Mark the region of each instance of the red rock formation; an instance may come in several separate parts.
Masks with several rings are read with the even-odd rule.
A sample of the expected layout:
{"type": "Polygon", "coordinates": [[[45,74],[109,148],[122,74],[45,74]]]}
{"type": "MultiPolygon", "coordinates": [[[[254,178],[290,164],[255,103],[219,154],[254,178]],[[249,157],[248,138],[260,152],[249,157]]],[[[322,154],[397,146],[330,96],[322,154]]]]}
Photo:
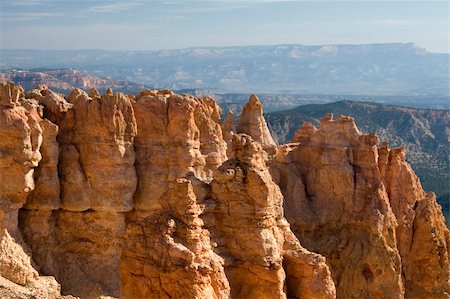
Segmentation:
{"type": "Polygon", "coordinates": [[[136,168],[139,180],[138,188],[135,197],[135,211],[130,217],[124,239],[125,248],[122,254],[121,267],[122,297],[129,298],[157,297],[162,298],[174,297],[179,298],[227,298],[229,293],[228,281],[223,270],[223,259],[213,252],[208,231],[203,228],[203,222],[200,216],[202,211],[201,204],[205,199],[205,192],[194,192],[203,186],[201,181],[207,182],[211,180],[213,171],[226,159],[226,145],[222,138],[219,118],[220,108],[209,98],[198,99],[187,95],[176,95],[169,91],[147,91],[140,92],[134,103],[139,133],[136,138],[136,168]]]}
{"type": "Polygon", "coordinates": [[[62,96],[42,88],[31,93],[44,107],[44,113],[60,127],[56,145],[50,134],[48,140],[48,152],[38,169],[40,175],[37,179],[44,186],[61,185],[60,202],[55,203],[54,194],[58,189],[37,188],[31,195],[30,202],[21,213],[22,230],[27,241],[35,253],[35,260],[46,274],[55,276],[62,284],[63,292],[88,297],[104,295],[118,296],[120,287],[119,276],[119,263],[121,252],[121,239],[125,230],[125,213],[133,209],[133,195],[136,189],[137,179],[134,167],[134,153],[133,140],[136,133],[136,123],[130,99],[122,94],[106,94],[101,97],[92,98],[82,91],[77,89],[73,91],[67,101],[62,96]],[[48,170],[48,165],[58,164],[58,176],[45,174],[54,173],[54,169],[48,170]],[[58,145],[60,149],[58,158],[56,153],[58,145]],[[50,250],[48,244],[53,244],[50,250]]]}
{"type": "Polygon", "coordinates": [[[243,106],[238,125],[236,129],[237,133],[242,133],[247,134],[253,137],[255,141],[259,142],[263,147],[269,154],[274,154],[276,149],[276,145],[271,135],[266,122],[263,116],[263,108],[261,103],[256,95],[251,95],[248,102],[243,106]]]}
{"type": "Polygon", "coordinates": [[[58,296],[60,282],[63,293],[86,298],[109,296],[128,298],[154,297],[219,298],[253,297],[264,298],[349,298],[373,297],[380,298],[447,298],[449,294],[449,233],[440,209],[432,193],[424,193],[418,179],[405,161],[404,153],[401,149],[376,148],[377,136],[360,133],[351,118],[345,116],[333,121],[331,114],[324,118],[319,129],[309,125],[300,128],[293,143],[276,147],[262,115],[262,107],[256,97],[251,97],[241,116],[237,130],[251,135],[234,134],[231,118],[224,125],[220,120],[220,109],[212,99],[178,95],[166,90],[146,90],[134,97],[107,91],[103,96],[94,89],[87,93],[75,89],[67,99],[42,85],[25,96],[22,89],[11,84],[1,84],[0,93],[0,297],[49,298],[58,296]]]}
{"type": "Polygon", "coordinates": [[[404,288],[406,298],[449,298],[449,232],[433,194],[425,194],[418,179],[406,161],[403,149],[388,149],[385,143],[377,151],[375,136],[360,134],[351,118],[341,116],[336,122],[329,114],[321,122],[319,130],[307,123],[296,132],[295,143],[280,147],[276,159],[272,164],[272,173],[285,195],[285,206],[286,216],[298,237],[307,248],[325,255],[330,264],[337,287],[337,296],[347,298],[374,297],[402,298],[404,288]]]}
{"type": "Polygon", "coordinates": [[[25,204],[28,193],[36,187],[33,178],[34,169],[41,160],[40,148],[42,144],[43,134],[41,123],[45,128],[48,124],[41,119],[38,106],[35,101],[24,100],[22,88],[9,83],[5,84],[1,83],[0,88],[0,276],[3,281],[8,280],[10,282],[2,282],[2,288],[13,293],[17,291],[25,296],[32,296],[53,297],[58,296],[60,291],[59,286],[53,277],[40,277],[37,271],[33,268],[30,251],[23,241],[21,233],[18,228],[18,210],[25,204]]]}
{"type": "Polygon", "coordinates": [[[440,206],[436,203],[436,199],[433,193],[426,194],[423,190],[419,180],[405,159],[406,155],[403,148],[389,149],[384,142],[379,150],[379,168],[386,186],[391,206],[398,223],[397,232],[397,244],[402,260],[403,276],[406,290],[405,298],[445,298],[450,296],[450,264],[449,257],[450,233],[446,227],[440,206]]]}
{"type": "Polygon", "coordinates": [[[286,204],[286,216],[296,234],[307,249],[324,255],[329,263],[336,284],[338,297],[345,298],[379,297],[388,298],[402,298],[404,291],[401,279],[401,265],[395,238],[396,221],[389,205],[389,201],[379,173],[377,159],[376,136],[360,134],[351,118],[341,117],[337,120],[332,120],[332,114],[322,119],[319,130],[311,130],[311,126],[306,125],[299,144],[280,152],[277,162],[272,165],[278,170],[277,177],[284,195],[286,204]]]}
{"type": "Polygon", "coordinates": [[[192,173],[198,178],[209,182],[212,177],[212,171],[222,164],[226,157],[226,144],[222,138],[222,133],[219,119],[220,109],[211,98],[198,99],[191,96],[176,95],[171,92],[147,90],[142,92],[136,97],[134,105],[139,133],[136,139],[136,169],[139,180],[138,188],[135,195],[135,209],[149,211],[160,209],[160,198],[168,189],[168,182],[192,173]]]}
{"type": "Polygon", "coordinates": [[[216,205],[213,211],[215,222],[208,227],[217,243],[217,252],[226,259],[225,270],[231,286],[231,298],[285,298],[287,294],[291,298],[335,298],[335,290],[329,270],[322,256],[308,251],[302,247],[291,231],[287,222],[283,217],[282,196],[278,187],[272,180],[266,165],[266,152],[262,150],[260,143],[254,142],[250,136],[238,134],[233,136],[232,145],[232,157],[219,168],[215,175],[212,184],[212,199],[216,205]]]}
{"type": "Polygon", "coordinates": [[[199,217],[201,210],[197,203],[191,181],[187,179],[178,179],[169,184],[168,189],[161,200],[162,210],[147,214],[137,213],[133,215],[128,224],[126,233],[124,237],[125,243],[121,261],[121,297],[126,298],[228,298],[230,288],[223,267],[223,259],[213,251],[208,231],[203,228],[203,220],[199,217]]]}

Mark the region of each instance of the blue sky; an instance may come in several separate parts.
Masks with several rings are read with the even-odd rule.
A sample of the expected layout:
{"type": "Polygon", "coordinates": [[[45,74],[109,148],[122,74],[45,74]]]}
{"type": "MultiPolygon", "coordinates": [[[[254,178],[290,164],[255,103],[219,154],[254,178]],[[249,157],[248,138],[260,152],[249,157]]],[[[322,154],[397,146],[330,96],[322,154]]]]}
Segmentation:
{"type": "Polygon", "coordinates": [[[141,1],[137,0],[123,1],[87,0],[83,1],[29,0],[0,0],[0,48],[61,50],[82,49],[135,50],[152,50],[206,46],[293,44],[315,45],[322,44],[357,44],[368,43],[413,42],[429,51],[449,53],[449,1],[283,1],[279,0],[241,1],[141,1]]]}

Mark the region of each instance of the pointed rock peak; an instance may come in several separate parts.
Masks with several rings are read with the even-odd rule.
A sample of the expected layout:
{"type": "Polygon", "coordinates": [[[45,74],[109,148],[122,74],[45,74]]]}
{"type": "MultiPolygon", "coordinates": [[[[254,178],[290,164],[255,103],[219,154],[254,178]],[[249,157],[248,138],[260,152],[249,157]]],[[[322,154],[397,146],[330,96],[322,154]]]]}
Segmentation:
{"type": "Polygon", "coordinates": [[[256,95],[252,94],[249,98],[248,102],[244,105],[243,110],[243,111],[248,110],[254,111],[258,111],[258,113],[262,114],[262,105],[259,99],[256,95]]]}
{"type": "Polygon", "coordinates": [[[403,144],[401,147],[396,148],[392,148],[390,151],[390,155],[391,155],[390,159],[397,158],[398,158],[403,161],[407,160],[406,159],[406,153],[404,149],[404,148],[403,144]]]}
{"type": "Polygon", "coordinates": [[[223,123],[223,129],[226,130],[224,129],[231,131],[235,131],[235,120],[234,115],[232,111],[229,111],[223,123]]]}
{"type": "Polygon", "coordinates": [[[263,110],[262,105],[256,95],[252,95],[249,100],[244,106],[242,110],[237,128],[237,133],[242,133],[250,135],[255,141],[260,142],[265,150],[270,149],[271,153],[275,147],[276,149],[276,144],[273,139],[271,135],[266,122],[263,116],[263,110]]]}
{"type": "Polygon", "coordinates": [[[258,97],[254,94],[253,94],[249,97],[249,101],[248,102],[253,105],[261,105],[261,102],[260,102],[258,97]]]}
{"type": "Polygon", "coordinates": [[[92,88],[91,88],[88,94],[92,99],[96,98],[100,98],[101,96],[101,94],[96,90],[98,89],[92,88]]]}
{"type": "Polygon", "coordinates": [[[112,94],[113,96],[113,92],[111,88],[109,88],[105,91],[105,95],[111,96],[112,94]]]}

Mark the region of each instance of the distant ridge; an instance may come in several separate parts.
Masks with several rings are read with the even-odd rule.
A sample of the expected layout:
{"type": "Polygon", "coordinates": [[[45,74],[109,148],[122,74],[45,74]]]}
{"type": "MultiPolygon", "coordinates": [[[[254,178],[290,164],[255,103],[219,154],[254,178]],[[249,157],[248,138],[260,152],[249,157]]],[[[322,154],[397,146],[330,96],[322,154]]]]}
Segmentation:
{"type": "Polygon", "coordinates": [[[113,88],[117,91],[128,93],[134,93],[146,87],[142,84],[138,84],[125,80],[120,80],[95,76],[90,75],[84,72],[74,69],[66,69],[62,68],[58,69],[46,68],[37,68],[29,70],[14,69],[0,73],[0,82],[12,81],[16,84],[20,85],[26,90],[32,90],[38,85],[45,85],[54,90],[66,94],[75,88],[81,88],[87,90],[94,88],[104,92],[107,88],[113,88]]]}
{"type": "Polygon", "coordinates": [[[223,47],[201,47],[152,51],[123,51],[89,50],[53,51],[37,50],[0,50],[1,59],[0,69],[23,68],[76,68],[97,76],[107,76],[139,83],[157,88],[184,89],[206,89],[216,92],[248,92],[330,94],[375,95],[424,95],[449,96],[449,54],[431,53],[412,43],[391,43],[387,44],[346,45],[320,45],[314,46],[296,45],[245,46],[223,47]]]}

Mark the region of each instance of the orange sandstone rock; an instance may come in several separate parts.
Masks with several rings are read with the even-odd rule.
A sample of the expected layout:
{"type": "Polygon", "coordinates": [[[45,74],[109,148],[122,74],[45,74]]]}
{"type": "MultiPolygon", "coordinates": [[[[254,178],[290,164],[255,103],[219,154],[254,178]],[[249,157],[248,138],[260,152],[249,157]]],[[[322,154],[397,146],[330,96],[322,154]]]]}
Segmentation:
{"type": "Polygon", "coordinates": [[[35,253],[36,264],[48,275],[53,275],[62,285],[63,293],[86,297],[93,297],[102,295],[119,296],[120,292],[119,271],[119,263],[121,252],[121,239],[125,230],[125,213],[133,208],[133,196],[136,189],[137,179],[134,164],[135,158],[133,142],[137,131],[133,108],[127,96],[110,92],[100,97],[95,92],[91,91],[92,98],[82,91],[77,89],[72,92],[67,101],[61,96],[45,88],[33,90],[30,95],[44,105],[44,115],[56,122],[60,129],[49,127],[46,150],[41,164],[38,168],[37,182],[42,182],[30,196],[29,201],[21,214],[22,229],[25,239],[35,253]],[[60,196],[57,188],[51,188],[52,184],[60,186],[60,196]],[[55,164],[59,169],[55,176],[55,164]],[[61,198],[57,202],[55,196],[61,198]]]}
{"type": "Polygon", "coordinates": [[[273,139],[267,126],[267,124],[263,116],[263,110],[262,105],[256,95],[251,95],[247,103],[243,106],[238,125],[236,129],[237,133],[242,133],[250,135],[253,139],[261,144],[264,150],[266,150],[270,154],[274,154],[276,150],[276,144],[273,139]]]}
{"type": "MultiPolygon", "coordinates": [[[[0,295],[15,293],[25,296],[41,298],[54,298],[60,295],[59,284],[51,277],[41,277],[33,266],[30,250],[23,240],[18,223],[18,210],[25,204],[28,193],[34,189],[35,185],[33,177],[34,169],[38,164],[42,157],[40,150],[43,141],[43,130],[41,126],[44,122],[40,116],[40,109],[35,101],[24,99],[23,90],[11,83],[0,83],[0,90],[0,277],[2,288],[5,292],[1,291],[0,295]]],[[[42,126],[50,125],[46,123],[42,126]]]]}
{"type": "Polygon", "coordinates": [[[209,228],[213,235],[213,239],[218,245],[217,251],[225,258],[225,271],[230,281],[232,298],[283,298],[287,297],[304,298],[334,298],[335,290],[329,270],[322,256],[308,251],[302,247],[291,231],[287,222],[284,218],[282,204],[283,198],[278,187],[272,180],[266,165],[266,153],[262,149],[260,143],[253,141],[249,135],[238,134],[233,136],[232,144],[233,156],[216,171],[212,185],[212,197],[216,205],[212,212],[216,221],[209,228]]]}
{"type": "Polygon", "coordinates": [[[352,118],[343,116],[334,121],[331,114],[324,117],[318,129],[307,123],[297,131],[292,143],[275,146],[262,113],[262,105],[254,95],[244,107],[236,130],[231,115],[223,124],[220,119],[220,107],[210,98],[197,98],[187,95],[177,95],[168,90],[145,90],[135,96],[127,96],[108,89],[103,96],[93,88],[88,94],[76,88],[67,99],[42,85],[25,95],[19,86],[1,83],[0,88],[0,297],[43,298],[59,297],[60,286],[63,294],[91,298],[106,296],[129,298],[157,297],[168,298],[389,298],[449,298],[449,246],[450,234],[434,194],[424,192],[417,177],[407,163],[403,149],[390,149],[385,143],[377,150],[377,136],[359,132],[352,118]]]}
{"type": "Polygon", "coordinates": [[[163,207],[162,211],[149,213],[148,216],[142,213],[135,213],[128,224],[124,240],[124,248],[121,261],[121,296],[127,298],[228,298],[230,290],[227,278],[223,268],[223,259],[213,251],[208,231],[203,228],[203,220],[199,217],[201,210],[197,204],[191,181],[185,179],[178,179],[169,184],[168,190],[163,196],[161,203],[163,207]]]}
{"type": "Polygon", "coordinates": [[[379,150],[380,157],[379,165],[386,187],[392,209],[397,219],[398,225],[396,231],[398,248],[401,256],[403,276],[406,291],[405,298],[450,298],[450,264],[449,257],[450,235],[445,223],[440,206],[436,203],[436,199],[433,193],[426,194],[422,188],[419,179],[405,160],[406,156],[404,148],[389,149],[384,142],[379,150]]]}
{"type": "Polygon", "coordinates": [[[286,216],[297,236],[305,247],[326,257],[336,285],[337,297],[348,298],[378,297],[389,298],[403,298],[404,289],[401,277],[401,264],[396,242],[395,230],[397,223],[391,209],[386,191],[381,179],[377,162],[376,136],[361,134],[351,118],[341,116],[338,120],[333,120],[332,115],[328,115],[321,121],[319,130],[314,130],[307,124],[300,132],[308,132],[300,137],[299,143],[281,150],[276,160],[271,166],[284,195],[286,216]]]}

